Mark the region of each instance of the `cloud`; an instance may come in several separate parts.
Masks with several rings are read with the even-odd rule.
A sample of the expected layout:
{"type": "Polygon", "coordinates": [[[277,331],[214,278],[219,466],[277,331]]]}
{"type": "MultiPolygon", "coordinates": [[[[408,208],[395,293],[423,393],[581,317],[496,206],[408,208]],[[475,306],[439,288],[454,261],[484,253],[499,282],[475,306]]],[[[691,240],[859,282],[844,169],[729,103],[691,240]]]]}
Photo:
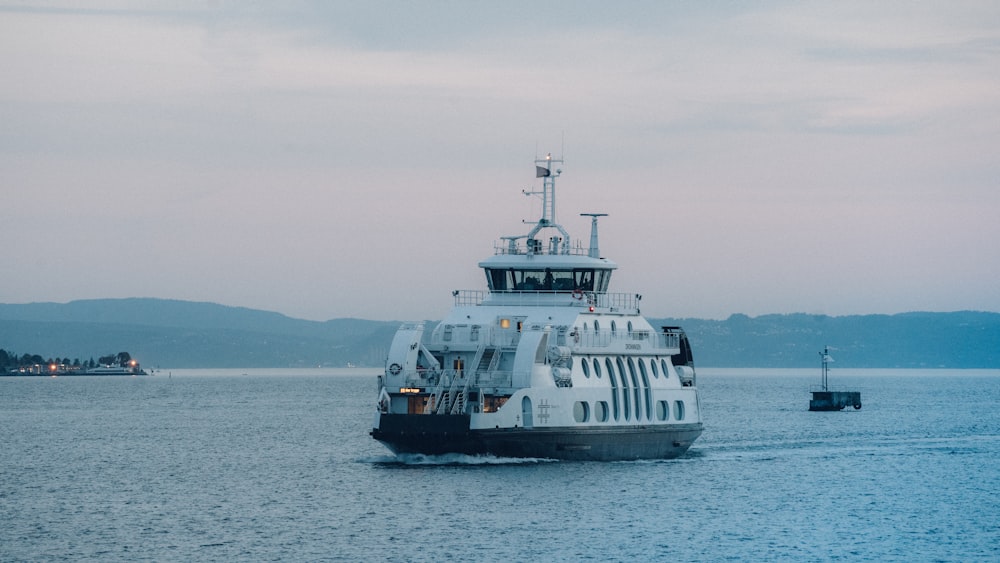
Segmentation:
{"type": "MultiPolygon", "coordinates": [[[[646,306],[724,317],[731,313],[802,310],[825,294],[837,293],[827,312],[879,306],[862,298],[875,265],[894,265],[877,283],[914,285],[911,277],[980,279],[994,274],[1000,258],[962,249],[1000,235],[991,217],[1000,210],[994,149],[1000,141],[999,33],[993,3],[940,6],[904,3],[762,4],[749,5],[636,3],[630,10],[602,3],[294,3],[277,5],[102,2],[81,6],[52,2],[0,9],[0,167],[7,205],[0,218],[16,235],[14,261],[39,265],[38,276],[57,281],[60,270],[43,256],[88,274],[42,287],[7,278],[4,294],[20,300],[146,295],[216,301],[315,317],[418,318],[444,314],[450,289],[482,285],[476,265],[499,235],[517,234],[538,210],[518,192],[531,185],[531,159],[550,150],[568,158],[560,185],[560,218],[576,237],[586,237],[588,225],[577,212],[608,211],[603,244],[621,266],[619,288],[644,292],[646,306]],[[836,283],[817,283],[808,262],[831,247],[845,250],[824,259],[836,283]],[[109,255],[132,263],[128,276],[87,270],[109,255]],[[665,279],[672,283],[667,297],[656,297],[665,279]],[[930,260],[942,269],[923,272],[930,260]]],[[[918,287],[894,301],[917,308],[926,296],[918,287]]],[[[980,308],[997,308],[995,292],[979,291],[980,308]]]]}

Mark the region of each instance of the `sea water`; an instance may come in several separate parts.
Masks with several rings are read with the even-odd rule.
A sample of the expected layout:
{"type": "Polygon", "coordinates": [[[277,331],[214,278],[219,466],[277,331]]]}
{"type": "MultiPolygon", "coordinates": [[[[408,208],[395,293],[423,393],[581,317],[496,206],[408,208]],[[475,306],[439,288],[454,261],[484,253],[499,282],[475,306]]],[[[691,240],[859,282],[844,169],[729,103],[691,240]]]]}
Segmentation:
{"type": "Polygon", "coordinates": [[[818,370],[700,370],[698,377],[705,432],[683,459],[664,461],[593,463],[444,456],[397,457],[369,437],[377,391],[374,374],[322,370],[162,371],[153,377],[0,377],[0,561],[228,560],[345,561],[754,560],[1000,561],[1000,371],[834,371],[833,381],[862,394],[862,410],[808,412],[809,386],[818,382],[818,370]]]}

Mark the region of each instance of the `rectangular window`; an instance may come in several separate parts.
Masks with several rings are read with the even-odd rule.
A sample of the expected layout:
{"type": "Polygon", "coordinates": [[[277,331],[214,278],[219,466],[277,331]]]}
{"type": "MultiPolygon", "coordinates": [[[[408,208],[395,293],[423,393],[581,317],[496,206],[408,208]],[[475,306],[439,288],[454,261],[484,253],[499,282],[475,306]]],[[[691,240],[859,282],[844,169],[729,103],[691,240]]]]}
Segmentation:
{"type": "Polygon", "coordinates": [[[491,291],[507,291],[509,287],[505,270],[497,269],[487,269],[487,276],[488,286],[491,291]]]}
{"type": "Polygon", "coordinates": [[[494,271],[490,278],[494,288],[498,288],[502,285],[505,290],[509,288],[519,291],[562,291],[569,292],[577,288],[586,289],[585,287],[580,287],[580,280],[584,277],[580,271],[543,269],[523,270],[510,269],[509,278],[501,275],[504,271],[494,271]]]}
{"type": "Polygon", "coordinates": [[[595,291],[602,292],[606,292],[608,285],[610,276],[608,275],[608,271],[604,270],[598,270],[596,273],[595,291]]]}
{"type": "Polygon", "coordinates": [[[583,291],[594,291],[594,269],[577,269],[573,271],[574,277],[574,289],[579,289],[583,291]]]}

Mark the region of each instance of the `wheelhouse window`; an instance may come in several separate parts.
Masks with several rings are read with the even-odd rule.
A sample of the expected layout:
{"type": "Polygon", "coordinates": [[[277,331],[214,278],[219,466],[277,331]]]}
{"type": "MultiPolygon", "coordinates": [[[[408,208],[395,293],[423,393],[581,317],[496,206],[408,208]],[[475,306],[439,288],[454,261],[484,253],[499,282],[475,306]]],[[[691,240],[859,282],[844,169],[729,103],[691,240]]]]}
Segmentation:
{"type": "Polygon", "coordinates": [[[609,284],[611,274],[611,270],[597,270],[596,273],[597,276],[594,285],[595,290],[602,293],[607,291],[609,284]]]}
{"type": "Polygon", "coordinates": [[[485,272],[489,289],[496,292],[515,291],[538,291],[571,292],[576,290],[585,291],[606,291],[610,274],[608,270],[583,269],[559,270],[548,268],[539,269],[487,268],[485,272]]]}

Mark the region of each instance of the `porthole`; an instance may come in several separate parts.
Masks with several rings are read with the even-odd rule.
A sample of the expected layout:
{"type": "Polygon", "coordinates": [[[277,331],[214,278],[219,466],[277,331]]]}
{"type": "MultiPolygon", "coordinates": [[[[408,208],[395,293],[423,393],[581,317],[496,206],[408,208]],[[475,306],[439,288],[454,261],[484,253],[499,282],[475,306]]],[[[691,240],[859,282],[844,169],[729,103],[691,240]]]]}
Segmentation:
{"type": "Polygon", "coordinates": [[[667,400],[661,400],[657,401],[656,416],[659,421],[665,421],[669,419],[669,408],[667,400]]]}
{"type": "Polygon", "coordinates": [[[600,364],[597,358],[593,358],[593,363],[594,373],[597,378],[601,378],[602,373],[600,364]]]}
{"type": "Polygon", "coordinates": [[[650,359],[650,368],[654,376],[654,378],[658,378],[659,376],[658,368],[654,359],[650,359]]]}
{"type": "Polygon", "coordinates": [[[574,405],[574,419],[579,423],[584,423],[589,421],[590,413],[589,403],[582,401],[577,401],[574,405]]]}
{"type": "Polygon", "coordinates": [[[633,331],[633,325],[631,321],[628,321],[627,326],[627,331],[630,335],[633,331]]]}
{"type": "Polygon", "coordinates": [[[581,364],[582,370],[586,378],[590,378],[590,366],[589,362],[587,362],[585,358],[581,362],[581,364]]]}
{"type": "Polygon", "coordinates": [[[660,361],[662,370],[664,377],[669,377],[669,373],[670,373],[668,366],[668,365],[665,359],[661,359],[660,361]]]}
{"type": "Polygon", "coordinates": [[[612,320],[611,323],[611,333],[614,334],[616,333],[617,329],[616,321],[612,320]]]}
{"type": "Polygon", "coordinates": [[[683,401],[678,400],[675,401],[675,405],[674,409],[675,419],[679,421],[684,420],[685,414],[685,410],[683,401]]]}
{"type": "Polygon", "coordinates": [[[595,319],[593,323],[595,332],[599,332],[600,328],[599,321],[595,319]]]}
{"type": "Polygon", "coordinates": [[[609,410],[607,401],[598,401],[596,404],[596,411],[595,415],[598,422],[606,422],[608,419],[609,410]]]}

